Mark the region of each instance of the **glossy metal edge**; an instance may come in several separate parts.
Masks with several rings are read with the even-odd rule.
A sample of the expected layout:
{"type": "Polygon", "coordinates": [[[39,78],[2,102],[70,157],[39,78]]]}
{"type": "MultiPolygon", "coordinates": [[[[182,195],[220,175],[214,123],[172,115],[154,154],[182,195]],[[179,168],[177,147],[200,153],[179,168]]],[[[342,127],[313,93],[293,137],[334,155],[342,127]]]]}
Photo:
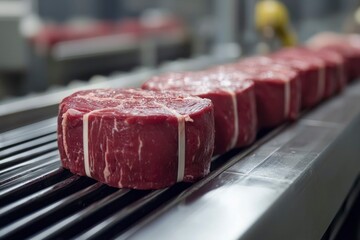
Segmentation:
{"type": "Polygon", "coordinates": [[[307,114],[303,118],[289,126],[279,134],[265,143],[215,178],[189,195],[179,196],[177,204],[157,215],[156,212],[133,228],[117,238],[122,239],[264,239],[320,239],[343,202],[360,170],[360,105],[360,82],[353,84],[342,94],[329,100],[307,114]]]}

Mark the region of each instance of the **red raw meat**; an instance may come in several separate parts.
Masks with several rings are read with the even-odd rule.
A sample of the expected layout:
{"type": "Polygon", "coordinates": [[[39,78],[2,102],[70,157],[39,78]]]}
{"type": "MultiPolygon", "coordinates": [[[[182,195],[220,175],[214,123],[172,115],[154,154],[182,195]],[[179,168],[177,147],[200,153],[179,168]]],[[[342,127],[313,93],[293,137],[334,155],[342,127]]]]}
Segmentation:
{"type": "Polygon", "coordinates": [[[254,63],[248,64],[237,63],[235,64],[229,64],[216,67],[210,70],[223,74],[237,73],[246,74],[248,79],[254,80],[255,86],[255,91],[258,120],[258,128],[269,128],[277,126],[285,121],[290,119],[293,120],[297,119],[300,109],[301,87],[297,72],[293,71],[291,68],[279,64],[265,65],[258,65],[254,63]]]}
{"type": "Polygon", "coordinates": [[[209,171],[214,144],[214,123],[213,106],[210,100],[191,96],[187,94],[170,91],[149,91],[138,89],[97,89],[77,92],[64,99],[59,106],[58,127],[58,144],[63,167],[68,168],[71,172],[81,175],[86,175],[114,187],[142,189],[154,189],[166,187],[180,181],[194,181],[206,175],[209,171]]]}
{"type": "Polygon", "coordinates": [[[317,103],[324,99],[326,95],[330,92],[333,85],[330,78],[326,78],[332,72],[329,72],[327,67],[326,62],[323,58],[317,55],[312,51],[302,47],[297,48],[287,48],[279,51],[273,54],[274,57],[286,59],[293,59],[302,60],[312,64],[315,69],[319,69],[319,76],[316,82],[310,83],[303,88],[307,89],[316,88],[318,91],[318,95],[316,103],[317,103]]]}
{"type": "Polygon", "coordinates": [[[342,45],[338,44],[340,45],[336,45],[326,46],[319,49],[323,49],[330,50],[337,52],[337,53],[342,55],[345,59],[345,64],[344,62],[347,79],[348,82],[352,81],[358,77],[360,76],[359,68],[360,64],[360,54],[358,50],[348,45],[342,45]]]}
{"type": "Polygon", "coordinates": [[[163,90],[167,89],[174,90],[181,90],[193,95],[210,99],[213,103],[214,107],[215,125],[215,147],[214,154],[221,154],[235,147],[241,147],[249,145],[255,140],[257,127],[256,125],[257,121],[254,88],[254,83],[246,79],[245,74],[227,73],[218,74],[214,72],[209,72],[203,71],[201,72],[195,72],[173,73],[165,74],[160,76],[154,77],[145,83],[141,88],[155,90],[163,90]]]}
{"type": "Polygon", "coordinates": [[[257,56],[244,59],[239,62],[239,64],[244,65],[250,66],[256,69],[256,66],[265,65],[276,69],[280,65],[286,66],[292,69],[298,73],[299,80],[301,83],[301,104],[302,108],[307,108],[312,107],[319,103],[321,99],[320,87],[319,86],[319,81],[321,74],[320,70],[318,65],[308,61],[305,59],[297,59],[292,57],[278,56],[275,54],[271,55],[265,56],[257,56]]]}
{"type": "Polygon", "coordinates": [[[313,50],[319,57],[320,55],[325,61],[326,59],[329,70],[333,73],[329,74],[328,74],[327,78],[333,78],[332,80],[334,83],[334,93],[338,93],[344,89],[347,83],[347,78],[345,70],[345,59],[342,55],[337,52],[330,49],[323,48],[325,49],[313,50]]]}
{"type": "Polygon", "coordinates": [[[287,56],[289,55],[294,58],[299,59],[303,59],[309,62],[314,61],[317,59],[323,61],[323,68],[325,72],[325,78],[324,93],[323,97],[326,98],[330,97],[340,90],[342,88],[341,85],[344,85],[343,81],[345,80],[342,75],[343,75],[341,68],[344,68],[343,58],[337,53],[332,50],[328,50],[324,49],[320,51],[317,51],[309,48],[301,47],[294,48],[288,48],[276,54],[281,56],[285,55],[287,56]]]}
{"type": "Polygon", "coordinates": [[[315,35],[308,42],[308,46],[315,49],[328,49],[336,52],[342,55],[345,59],[345,73],[348,81],[352,81],[360,76],[360,68],[357,66],[360,66],[360,35],[355,34],[345,35],[339,34],[337,33],[326,32],[315,35]]]}

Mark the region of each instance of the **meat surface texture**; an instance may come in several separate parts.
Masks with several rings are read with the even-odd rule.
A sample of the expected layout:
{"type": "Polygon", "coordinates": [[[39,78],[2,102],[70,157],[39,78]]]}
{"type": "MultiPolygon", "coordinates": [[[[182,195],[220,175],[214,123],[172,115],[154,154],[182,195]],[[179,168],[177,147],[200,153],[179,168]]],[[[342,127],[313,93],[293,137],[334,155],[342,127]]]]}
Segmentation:
{"type": "Polygon", "coordinates": [[[279,55],[275,53],[271,55],[265,56],[258,56],[247,58],[239,63],[245,65],[251,66],[253,68],[262,65],[267,66],[271,68],[281,65],[290,68],[297,73],[301,86],[301,106],[303,109],[313,107],[318,103],[319,103],[322,97],[321,84],[321,79],[322,75],[321,68],[322,67],[321,62],[307,61],[307,59],[302,59],[298,57],[279,55]]]}
{"type": "Polygon", "coordinates": [[[321,49],[321,50],[312,51],[313,53],[321,58],[325,61],[325,87],[324,98],[329,98],[343,89],[345,84],[346,84],[346,79],[344,75],[344,63],[343,58],[339,54],[334,51],[325,49],[321,49]]]}
{"type": "Polygon", "coordinates": [[[138,89],[100,89],[77,92],[64,99],[59,106],[58,129],[58,142],[62,165],[74,173],[90,177],[114,187],[141,189],[154,189],[163,188],[181,181],[194,181],[203,177],[209,172],[211,157],[213,153],[214,139],[214,119],[213,106],[210,100],[191,96],[187,94],[171,91],[165,91],[157,92],[138,89]]]}
{"type": "Polygon", "coordinates": [[[99,181],[118,188],[155,189],[167,187],[181,181],[190,182],[196,181],[209,173],[212,155],[222,154],[235,148],[246,147],[254,142],[258,131],[274,128],[289,120],[297,120],[301,110],[314,107],[324,100],[340,92],[348,82],[360,77],[360,34],[344,35],[332,33],[323,33],[314,37],[304,46],[285,48],[268,55],[246,58],[227,64],[215,66],[205,70],[193,72],[167,73],[153,77],[144,83],[141,89],[101,89],[76,92],[63,100],[59,106],[58,125],[58,143],[62,165],[73,173],[93,178],[99,181]]]}
{"type": "Polygon", "coordinates": [[[254,82],[246,80],[247,76],[242,74],[230,73],[219,73],[208,71],[194,72],[172,73],[165,74],[160,76],[154,77],[143,84],[142,89],[161,90],[167,89],[184,91],[190,94],[211,100],[214,106],[215,126],[215,146],[214,154],[220,154],[232,149],[250,145],[255,139],[257,131],[257,120],[255,99],[254,82]]]}
{"type": "Polygon", "coordinates": [[[337,54],[329,50],[318,51],[312,50],[308,48],[302,47],[294,47],[292,48],[288,48],[278,52],[279,53],[274,54],[281,57],[290,57],[295,59],[304,60],[308,62],[316,65],[320,71],[319,83],[322,87],[321,92],[322,96],[320,97],[325,99],[330,97],[335,94],[338,90],[339,81],[342,81],[337,71],[341,64],[339,61],[340,60],[333,55],[337,54]]]}
{"type": "Polygon", "coordinates": [[[255,63],[245,63],[239,62],[239,63],[223,65],[210,69],[213,71],[226,74],[235,73],[239,73],[247,75],[247,78],[254,81],[257,112],[258,120],[258,129],[275,127],[287,120],[296,120],[299,114],[301,101],[301,85],[298,73],[286,66],[273,64],[271,65],[266,65],[255,63]]]}
{"type": "Polygon", "coordinates": [[[326,32],[315,35],[310,39],[309,39],[307,44],[310,48],[317,49],[325,49],[333,51],[339,54],[344,57],[344,62],[347,81],[352,81],[360,76],[360,68],[358,67],[360,63],[360,36],[357,34],[344,35],[336,33],[326,32]]]}

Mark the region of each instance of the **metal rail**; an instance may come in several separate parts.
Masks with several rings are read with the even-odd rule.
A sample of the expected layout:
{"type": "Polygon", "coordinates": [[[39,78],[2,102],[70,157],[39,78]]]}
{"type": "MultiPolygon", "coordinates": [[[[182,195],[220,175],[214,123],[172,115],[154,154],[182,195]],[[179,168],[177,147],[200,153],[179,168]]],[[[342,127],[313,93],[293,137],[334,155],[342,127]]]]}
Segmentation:
{"type": "MultiPolygon", "coordinates": [[[[285,124],[274,130],[260,134],[257,141],[249,148],[233,150],[223,155],[214,157],[209,176],[194,184],[180,183],[165,189],[153,191],[144,191],[112,188],[86,177],[75,176],[68,171],[61,168],[56,143],[56,122],[55,118],[0,134],[1,143],[0,162],[0,239],[30,238],[37,239],[71,238],[88,239],[126,238],[143,239],[155,238],[160,239],[200,238],[213,239],[252,238],[261,232],[266,232],[269,239],[276,239],[281,233],[287,238],[293,234],[295,223],[308,219],[301,224],[302,232],[311,234],[310,238],[320,237],[330,223],[349,190],[360,169],[359,158],[360,126],[360,82],[350,86],[345,93],[332,99],[304,115],[298,122],[285,124]],[[310,217],[318,222],[318,229],[311,229],[310,217]],[[319,199],[328,199],[320,203],[319,199]],[[326,183],[332,184],[330,189],[326,183]]],[[[299,234],[299,237],[310,237],[299,234]]]]}

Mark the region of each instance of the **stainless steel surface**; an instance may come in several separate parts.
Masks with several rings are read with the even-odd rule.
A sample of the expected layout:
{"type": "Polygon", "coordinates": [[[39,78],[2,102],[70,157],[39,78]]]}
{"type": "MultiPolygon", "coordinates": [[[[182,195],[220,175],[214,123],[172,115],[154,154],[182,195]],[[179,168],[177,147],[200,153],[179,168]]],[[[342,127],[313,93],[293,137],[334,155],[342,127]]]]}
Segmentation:
{"type": "Polygon", "coordinates": [[[77,91],[82,90],[95,88],[124,87],[138,87],[144,81],[154,74],[155,74],[155,70],[149,69],[141,69],[129,74],[116,74],[107,78],[103,77],[95,77],[96,79],[100,78],[101,81],[93,84],[86,84],[84,83],[80,86],[73,88],[62,88],[54,92],[50,92],[43,94],[39,94],[34,96],[30,96],[14,100],[6,103],[0,104],[0,122],[2,123],[0,126],[0,132],[2,132],[21,126],[56,116],[58,109],[58,103],[67,96],[77,91]]]}
{"type": "Polygon", "coordinates": [[[144,80],[156,72],[153,70],[147,69],[143,69],[143,70],[128,74],[119,74],[113,77],[110,77],[105,81],[95,84],[90,84],[84,85],[80,87],[72,89],[65,88],[55,93],[53,92],[27,97],[7,103],[0,105],[0,116],[5,116],[10,114],[22,112],[31,109],[36,109],[54,105],[56,105],[65,97],[76,91],[87,89],[96,88],[119,87],[136,87],[140,85],[144,80]]]}
{"type": "Polygon", "coordinates": [[[275,239],[320,239],[347,195],[354,181],[360,172],[360,111],[360,82],[350,86],[345,93],[324,103],[287,128],[275,137],[271,139],[210,181],[205,180],[194,186],[195,190],[186,192],[173,201],[172,205],[159,210],[124,234],[120,235],[119,239],[241,239],[275,239]]]}
{"type": "Polygon", "coordinates": [[[113,87],[116,88],[140,87],[142,83],[154,75],[164,71],[173,71],[196,70],[208,67],[217,64],[223,63],[230,60],[228,58],[216,59],[212,56],[203,56],[191,59],[175,61],[163,64],[159,69],[145,68],[138,69],[130,73],[115,73],[108,77],[95,76],[89,81],[95,83],[89,84],[84,82],[80,86],[69,88],[60,88],[59,90],[37,95],[25,97],[7,102],[0,103],[0,122],[2,123],[0,127],[0,132],[4,132],[13,128],[39,121],[57,115],[57,104],[65,97],[77,91],[86,89],[103,88],[113,87]]]}
{"type": "Polygon", "coordinates": [[[8,115],[22,112],[56,105],[65,97],[76,91],[88,89],[115,87],[140,87],[142,83],[152,76],[159,72],[172,71],[197,70],[209,67],[216,64],[220,64],[231,60],[231,58],[217,59],[212,56],[201,56],[199,57],[185,60],[181,60],[165,63],[157,69],[145,68],[138,69],[130,73],[116,73],[108,77],[99,77],[95,76],[94,78],[102,78],[99,82],[91,84],[84,84],[81,86],[74,88],[62,88],[55,92],[51,91],[52,92],[22,98],[0,104],[0,118],[5,117],[8,115]]]}
{"type": "Polygon", "coordinates": [[[265,239],[319,239],[327,228],[349,191],[360,169],[360,82],[350,85],[344,93],[331,99],[303,115],[299,121],[285,124],[267,133],[260,134],[258,139],[250,148],[233,150],[223,155],[214,157],[211,167],[211,173],[205,178],[194,184],[179,183],[169,188],[153,191],[120,190],[97,183],[89,178],[74,176],[68,171],[61,168],[56,143],[56,119],[54,118],[0,134],[0,239],[6,238],[11,239],[30,237],[34,239],[74,238],[83,239],[219,239],[265,239]]]}

